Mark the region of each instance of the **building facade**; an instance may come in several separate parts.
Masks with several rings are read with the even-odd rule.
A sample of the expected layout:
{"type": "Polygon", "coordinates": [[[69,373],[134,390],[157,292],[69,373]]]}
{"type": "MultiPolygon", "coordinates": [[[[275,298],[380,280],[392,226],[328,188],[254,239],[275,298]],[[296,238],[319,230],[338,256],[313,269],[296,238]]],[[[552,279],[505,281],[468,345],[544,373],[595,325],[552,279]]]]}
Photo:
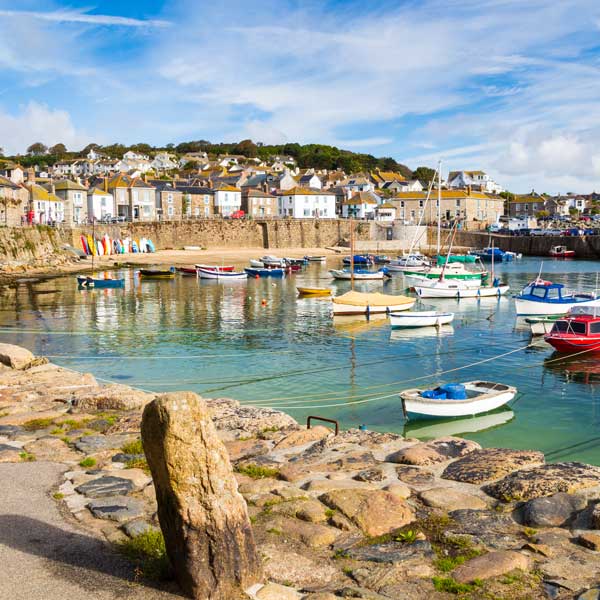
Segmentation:
{"type": "Polygon", "coordinates": [[[247,216],[254,218],[264,218],[273,217],[278,215],[278,198],[270,193],[261,190],[245,188],[242,192],[242,201],[241,208],[247,216]]]}
{"type": "Polygon", "coordinates": [[[302,218],[336,218],[336,197],[333,193],[323,190],[312,190],[298,187],[289,190],[283,191],[278,199],[278,209],[279,215],[283,217],[302,218]]]}

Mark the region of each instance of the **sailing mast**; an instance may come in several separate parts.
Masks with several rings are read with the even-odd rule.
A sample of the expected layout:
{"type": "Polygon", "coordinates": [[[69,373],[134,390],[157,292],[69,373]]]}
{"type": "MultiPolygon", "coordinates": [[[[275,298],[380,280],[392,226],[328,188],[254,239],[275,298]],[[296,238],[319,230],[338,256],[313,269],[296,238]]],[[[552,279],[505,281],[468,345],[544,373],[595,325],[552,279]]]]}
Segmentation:
{"type": "Polygon", "coordinates": [[[441,159],[438,162],[438,182],[437,215],[437,256],[441,255],[440,254],[441,244],[441,187],[442,183],[441,174],[441,159]]]}
{"type": "Polygon", "coordinates": [[[350,243],[351,257],[350,261],[351,275],[351,290],[354,291],[354,225],[352,217],[350,220],[350,243]]]}

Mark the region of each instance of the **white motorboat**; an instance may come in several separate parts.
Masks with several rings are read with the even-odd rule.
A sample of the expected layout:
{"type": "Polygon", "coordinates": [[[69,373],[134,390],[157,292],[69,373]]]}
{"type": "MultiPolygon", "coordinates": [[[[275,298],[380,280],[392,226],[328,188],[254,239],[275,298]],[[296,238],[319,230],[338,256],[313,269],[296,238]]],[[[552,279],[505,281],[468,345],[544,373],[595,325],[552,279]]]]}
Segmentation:
{"type": "Polygon", "coordinates": [[[472,281],[481,284],[482,280],[489,274],[485,271],[471,271],[465,268],[464,264],[460,263],[452,263],[439,267],[432,267],[419,271],[412,269],[405,270],[404,275],[405,280],[409,286],[415,285],[414,281],[418,281],[423,277],[430,279],[436,280],[443,276],[446,279],[465,281],[472,281]]]}
{"type": "Polygon", "coordinates": [[[363,293],[354,291],[350,291],[342,295],[332,298],[332,308],[334,316],[345,315],[368,315],[379,313],[389,313],[409,310],[415,305],[416,299],[401,295],[387,295],[379,293],[363,293]]]}
{"type": "Polygon", "coordinates": [[[326,262],[326,256],[305,256],[304,259],[305,259],[309,262],[326,262]]]}
{"type": "Polygon", "coordinates": [[[365,270],[355,270],[353,274],[350,270],[341,269],[339,270],[329,270],[330,274],[337,280],[350,280],[354,279],[354,281],[375,280],[383,280],[386,275],[385,271],[383,270],[372,272],[365,270]]]}
{"type": "Polygon", "coordinates": [[[470,381],[459,384],[447,384],[431,390],[413,389],[406,390],[400,393],[403,411],[405,418],[412,414],[436,417],[459,417],[480,414],[492,411],[508,403],[516,396],[517,388],[505,384],[483,381],[470,381]]]}
{"type": "Polygon", "coordinates": [[[199,278],[204,279],[218,280],[225,281],[240,280],[244,280],[248,277],[247,273],[243,272],[224,271],[216,270],[211,270],[197,267],[197,274],[199,278]]]}
{"type": "Polygon", "coordinates": [[[260,260],[265,267],[285,267],[286,263],[285,259],[284,259],[270,255],[266,255],[262,257],[261,256],[260,260]]]}
{"type": "Polygon", "coordinates": [[[469,287],[462,285],[466,282],[453,280],[451,281],[442,280],[426,287],[422,286],[415,286],[415,291],[419,298],[457,298],[455,299],[472,298],[499,297],[507,293],[510,289],[508,285],[469,287]]]}
{"type": "MultiPolygon", "coordinates": [[[[440,279],[433,279],[429,278],[424,275],[416,275],[406,276],[405,274],[405,280],[409,287],[421,287],[425,288],[434,287],[439,283],[440,279]]],[[[466,280],[448,279],[444,278],[442,281],[454,284],[462,289],[476,289],[482,287],[482,284],[480,280],[466,280]]]]}
{"type": "Polygon", "coordinates": [[[432,327],[438,327],[451,323],[454,318],[454,313],[448,313],[433,311],[416,311],[414,312],[405,312],[398,314],[393,312],[389,314],[390,324],[393,329],[400,328],[432,327]]]}
{"type": "Polygon", "coordinates": [[[515,299],[516,310],[518,316],[551,315],[563,315],[575,307],[600,307],[600,298],[595,290],[590,292],[566,290],[563,284],[553,283],[542,280],[538,277],[535,281],[527,285],[515,299]]]}
{"type": "Polygon", "coordinates": [[[421,254],[415,253],[392,260],[387,265],[388,269],[393,272],[402,272],[407,271],[418,272],[422,272],[430,268],[430,262],[428,258],[421,254]]]}

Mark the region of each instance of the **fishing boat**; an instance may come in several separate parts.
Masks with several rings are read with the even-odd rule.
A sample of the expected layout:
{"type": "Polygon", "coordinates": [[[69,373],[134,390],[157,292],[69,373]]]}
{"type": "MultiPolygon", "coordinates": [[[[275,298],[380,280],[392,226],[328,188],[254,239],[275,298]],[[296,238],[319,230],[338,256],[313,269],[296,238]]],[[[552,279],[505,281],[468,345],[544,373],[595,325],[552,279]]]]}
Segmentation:
{"type": "Polygon", "coordinates": [[[201,268],[197,268],[197,274],[200,279],[220,280],[224,281],[239,280],[245,280],[248,278],[248,274],[244,272],[224,271],[207,269],[201,268]]]}
{"type": "Polygon", "coordinates": [[[384,255],[375,255],[373,258],[375,264],[386,264],[384,265],[390,264],[391,260],[388,256],[384,255]]]}
{"type": "Polygon", "coordinates": [[[297,290],[300,295],[307,296],[330,296],[332,292],[329,288],[319,288],[301,287],[297,287],[297,290]]]}
{"type": "Polygon", "coordinates": [[[196,276],[197,274],[197,268],[195,267],[177,267],[177,272],[185,276],[196,276]]]}
{"type": "Polygon", "coordinates": [[[305,256],[304,258],[309,262],[326,262],[326,256],[305,256]]]}
{"type": "Polygon", "coordinates": [[[258,277],[284,277],[284,269],[280,268],[245,268],[245,272],[248,276],[257,278],[258,277]]]}
{"type": "Polygon", "coordinates": [[[343,315],[364,315],[368,316],[377,313],[388,313],[409,310],[415,305],[416,299],[401,295],[388,295],[377,293],[363,293],[354,291],[350,291],[342,295],[338,296],[332,298],[332,308],[334,316],[343,315]]]}
{"type": "Polygon", "coordinates": [[[285,267],[285,259],[284,259],[270,255],[265,255],[259,259],[265,267],[285,267]]]}
{"type": "Polygon", "coordinates": [[[559,353],[590,352],[600,352],[600,308],[576,308],[563,318],[556,320],[550,332],[544,336],[544,340],[555,348],[559,353]]]}
{"type": "Polygon", "coordinates": [[[308,260],[305,258],[293,258],[285,257],[284,260],[290,265],[296,265],[302,267],[308,264],[308,260]]]}
{"type": "Polygon", "coordinates": [[[576,254],[574,250],[570,250],[564,245],[556,245],[558,246],[553,246],[549,252],[549,256],[557,258],[573,258],[576,254]]]}
{"type": "Polygon", "coordinates": [[[405,271],[404,275],[407,285],[411,287],[419,284],[422,276],[432,279],[439,279],[442,274],[445,279],[472,281],[477,281],[481,283],[488,275],[487,271],[483,270],[479,271],[471,271],[465,268],[464,264],[460,263],[449,263],[439,267],[434,267],[421,271],[405,271]],[[417,279],[412,278],[417,275],[417,279]]]}
{"type": "Polygon", "coordinates": [[[400,393],[400,397],[405,418],[409,418],[410,415],[423,415],[431,417],[461,417],[480,414],[492,411],[508,403],[515,397],[517,389],[509,385],[485,381],[470,381],[462,383],[455,383],[442,385],[434,389],[426,390],[417,388],[406,390],[400,393]]]}
{"type": "Polygon", "coordinates": [[[516,253],[504,251],[501,249],[493,246],[481,249],[471,250],[469,251],[469,255],[479,258],[483,262],[512,262],[516,256],[516,253]]]}
{"type": "Polygon", "coordinates": [[[388,270],[394,272],[401,272],[410,271],[414,273],[418,272],[420,273],[430,268],[430,262],[428,258],[423,255],[418,253],[414,253],[406,256],[398,257],[397,259],[391,260],[387,266],[388,270]]]}
{"type": "Polygon", "coordinates": [[[530,326],[531,334],[534,336],[544,335],[550,333],[557,319],[561,317],[560,315],[543,315],[535,317],[528,317],[523,320],[530,326]]]}
{"type": "Polygon", "coordinates": [[[196,269],[200,268],[206,270],[226,272],[230,272],[234,271],[234,265],[215,265],[199,264],[195,264],[196,269]]]}
{"type": "Polygon", "coordinates": [[[596,292],[572,291],[566,290],[563,284],[543,280],[538,278],[523,288],[519,295],[515,296],[515,300],[517,315],[521,316],[534,315],[563,315],[575,307],[591,307],[600,306],[600,301],[596,292]]]}
{"type": "Polygon", "coordinates": [[[355,255],[351,257],[343,257],[343,265],[351,265],[352,263],[355,265],[365,265],[369,266],[374,264],[374,261],[372,257],[368,255],[355,255]]]}
{"type": "Polygon", "coordinates": [[[449,324],[454,320],[454,313],[448,313],[433,311],[416,311],[414,312],[390,313],[389,318],[392,329],[426,327],[438,327],[449,324]]]}
{"type": "Polygon", "coordinates": [[[352,280],[356,281],[373,280],[383,280],[387,275],[387,271],[385,267],[377,271],[370,271],[362,269],[354,269],[354,271],[349,269],[335,270],[329,270],[330,274],[337,280],[352,280]]]}
{"type": "Polygon", "coordinates": [[[150,269],[140,269],[139,274],[141,278],[148,279],[172,279],[175,277],[176,271],[174,267],[172,267],[168,270],[150,269]]]}
{"type": "Polygon", "coordinates": [[[125,279],[99,278],[95,278],[87,276],[77,276],[77,280],[79,288],[123,288],[125,284],[125,279]]]}
{"type": "Polygon", "coordinates": [[[508,285],[499,284],[491,286],[470,286],[467,282],[452,280],[448,281],[444,279],[430,283],[425,286],[414,286],[414,289],[419,298],[453,298],[457,299],[472,298],[499,297],[506,294],[510,289],[508,285]]]}

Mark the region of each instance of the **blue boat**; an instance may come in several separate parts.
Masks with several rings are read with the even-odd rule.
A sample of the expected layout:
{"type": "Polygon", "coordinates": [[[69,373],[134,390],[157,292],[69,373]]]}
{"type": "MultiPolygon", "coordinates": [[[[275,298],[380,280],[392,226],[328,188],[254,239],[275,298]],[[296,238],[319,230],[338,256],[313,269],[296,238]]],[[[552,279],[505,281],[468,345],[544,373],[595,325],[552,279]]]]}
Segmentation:
{"type": "Polygon", "coordinates": [[[87,276],[77,276],[77,280],[79,288],[123,288],[125,283],[125,279],[100,279],[94,278],[87,276]]]}
{"type": "MultiPolygon", "coordinates": [[[[353,259],[354,265],[372,265],[373,261],[372,257],[368,255],[354,255],[353,259]]],[[[342,262],[346,265],[351,265],[352,261],[351,257],[345,257],[342,262]]]]}
{"type": "Polygon", "coordinates": [[[509,262],[513,260],[516,253],[503,251],[499,248],[495,247],[488,247],[481,250],[473,250],[469,252],[470,255],[478,257],[482,262],[492,262],[492,260],[495,262],[509,262]]]}
{"type": "Polygon", "coordinates": [[[572,307],[600,307],[600,299],[595,292],[567,291],[563,284],[548,282],[539,278],[526,286],[515,299],[516,310],[518,316],[535,315],[565,315],[572,307]]]}
{"type": "Polygon", "coordinates": [[[284,269],[280,268],[245,268],[245,272],[251,277],[275,277],[279,278],[284,276],[284,269]]]}

